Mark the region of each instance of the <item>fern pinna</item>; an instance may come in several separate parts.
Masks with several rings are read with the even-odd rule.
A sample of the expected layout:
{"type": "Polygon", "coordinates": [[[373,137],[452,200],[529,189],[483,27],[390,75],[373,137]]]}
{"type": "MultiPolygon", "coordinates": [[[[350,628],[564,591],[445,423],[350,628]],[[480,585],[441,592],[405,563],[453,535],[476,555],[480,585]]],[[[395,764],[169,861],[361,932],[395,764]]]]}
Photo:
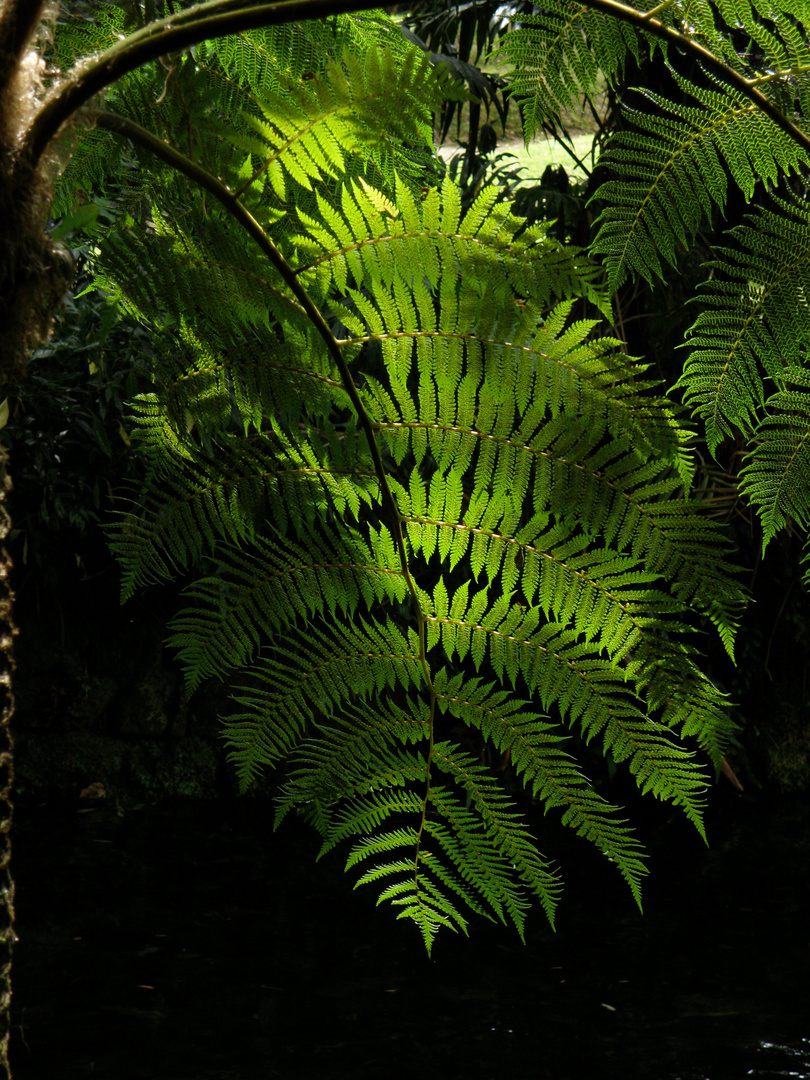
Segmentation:
{"type": "Polygon", "coordinates": [[[729,729],[724,699],[696,665],[685,633],[700,617],[714,624],[730,652],[743,596],[727,567],[722,534],[682,494],[689,481],[688,437],[673,407],[601,325],[597,266],[512,214],[495,189],[483,189],[468,211],[432,151],[430,114],[456,86],[382,17],[337,20],[313,57],[307,24],[241,37],[239,46],[211,43],[164,69],[144,69],[111,92],[66,185],[103,174],[111,140],[129,140],[127,172],[117,180],[133,210],[97,241],[98,277],[122,306],[172,336],[153,388],[133,404],[146,482],[113,531],[126,596],[143,584],[180,573],[195,573],[170,634],[192,690],[209,675],[231,679],[234,705],[224,724],[232,761],[244,789],[266,766],[285,766],[278,816],[300,812],[322,833],[324,853],[347,839],[349,867],[418,926],[429,949],[440,926],[465,929],[470,910],[522,926],[532,897],[553,921],[561,882],[521,815],[522,791],[611,858],[639,901],[644,852],[622,813],[595,790],[573,752],[583,739],[629,770],[641,790],[678,805],[699,829],[707,776],[694,751],[718,766],[729,729]],[[185,133],[176,147],[160,137],[173,129],[185,133]]]}

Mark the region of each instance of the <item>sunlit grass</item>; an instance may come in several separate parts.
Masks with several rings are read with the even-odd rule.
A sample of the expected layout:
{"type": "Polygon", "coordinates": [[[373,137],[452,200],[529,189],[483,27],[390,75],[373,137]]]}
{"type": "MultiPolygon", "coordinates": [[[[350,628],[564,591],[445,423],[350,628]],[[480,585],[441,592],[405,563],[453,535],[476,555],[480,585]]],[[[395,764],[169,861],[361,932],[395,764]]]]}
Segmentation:
{"type": "MultiPolygon", "coordinates": [[[[527,149],[522,140],[499,141],[495,154],[502,155],[508,153],[514,156],[514,166],[510,165],[502,156],[497,164],[515,168],[520,167],[524,169],[524,183],[533,183],[539,180],[549,165],[562,165],[572,180],[585,179],[587,173],[580,168],[575,159],[579,159],[585,169],[590,169],[593,163],[591,156],[594,135],[586,133],[574,136],[568,145],[572,153],[568,153],[560,143],[546,136],[542,136],[533,140],[527,149]]],[[[465,149],[449,138],[440,150],[441,156],[447,160],[456,154],[463,154],[465,149]]]]}
{"type": "Polygon", "coordinates": [[[548,165],[562,165],[572,179],[584,179],[586,174],[576,163],[575,158],[582,162],[586,169],[592,168],[591,154],[593,139],[592,133],[573,136],[572,144],[568,144],[574,156],[572,157],[556,140],[543,136],[532,141],[528,148],[521,142],[503,148],[499,145],[498,150],[507,149],[515,155],[517,163],[524,168],[527,181],[539,179],[548,165]]]}

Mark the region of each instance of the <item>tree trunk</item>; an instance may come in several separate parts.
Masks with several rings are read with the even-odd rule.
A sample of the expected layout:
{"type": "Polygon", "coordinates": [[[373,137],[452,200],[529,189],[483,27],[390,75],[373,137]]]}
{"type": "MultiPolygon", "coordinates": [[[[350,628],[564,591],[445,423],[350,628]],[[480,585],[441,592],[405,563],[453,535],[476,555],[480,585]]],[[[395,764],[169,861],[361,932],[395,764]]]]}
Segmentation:
{"type": "MultiPolygon", "coordinates": [[[[54,290],[47,287],[49,268],[54,265],[54,250],[45,233],[48,189],[35,170],[21,167],[20,139],[30,120],[42,71],[32,47],[45,7],[45,0],[2,0],[0,7],[0,399],[6,396],[13,381],[21,375],[27,354],[47,336],[55,304],[54,290]]],[[[14,710],[12,679],[14,668],[13,645],[14,634],[11,560],[5,545],[11,526],[6,500],[11,487],[6,450],[0,445],[0,1080],[10,1080],[9,1051],[12,953],[14,934],[14,885],[10,868],[12,811],[13,747],[10,725],[14,710]]]]}
{"type": "Polygon", "coordinates": [[[14,939],[14,883],[10,872],[13,766],[13,745],[10,724],[14,709],[12,678],[14,668],[13,639],[16,632],[12,613],[13,595],[10,582],[12,564],[5,542],[11,527],[6,501],[11,486],[7,469],[7,453],[0,445],[0,1080],[10,1080],[11,1075],[8,1057],[10,1024],[11,976],[11,959],[14,939]]]}

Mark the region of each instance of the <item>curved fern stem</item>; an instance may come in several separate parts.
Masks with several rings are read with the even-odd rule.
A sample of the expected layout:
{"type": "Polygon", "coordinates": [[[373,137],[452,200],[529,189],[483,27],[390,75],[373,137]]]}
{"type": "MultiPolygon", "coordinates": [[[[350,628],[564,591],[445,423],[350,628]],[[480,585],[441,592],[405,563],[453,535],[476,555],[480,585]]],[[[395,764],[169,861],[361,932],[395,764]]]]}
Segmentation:
{"type": "Polygon", "coordinates": [[[767,73],[748,80],[751,86],[760,86],[774,81],[783,80],[788,77],[810,73],[810,65],[804,64],[796,64],[767,73]]]}
{"type": "Polygon", "coordinates": [[[376,436],[377,427],[371,419],[360,397],[340,346],[318,308],[300,282],[294,270],[284,258],[259,223],[239,201],[238,196],[212,174],[133,121],[115,114],[99,111],[91,115],[98,126],[122,135],[152,153],[172,168],[176,169],[214,197],[241,225],[278,272],[321,337],[340,374],[343,387],[349,397],[368,444],[380,489],[380,501],[389,519],[403,575],[416,612],[419,661],[429,695],[429,739],[425,773],[425,790],[414,858],[414,871],[418,882],[421,845],[431,793],[431,772],[434,750],[434,732],[437,695],[427,659],[427,618],[409,567],[403,527],[406,518],[400,511],[388,480],[376,436]]]}

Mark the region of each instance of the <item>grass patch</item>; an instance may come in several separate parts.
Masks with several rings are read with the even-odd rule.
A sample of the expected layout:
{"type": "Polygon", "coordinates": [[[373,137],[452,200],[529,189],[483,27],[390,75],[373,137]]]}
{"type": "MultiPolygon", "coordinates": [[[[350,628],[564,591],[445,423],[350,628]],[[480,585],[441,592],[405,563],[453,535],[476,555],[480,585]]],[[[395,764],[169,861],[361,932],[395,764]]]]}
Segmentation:
{"type": "MultiPolygon", "coordinates": [[[[522,141],[505,146],[499,145],[498,152],[506,150],[514,154],[517,162],[525,171],[526,181],[539,180],[548,165],[562,165],[571,179],[585,179],[586,173],[576,163],[574,159],[557,141],[547,137],[542,136],[533,140],[527,149],[522,141]]],[[[593,137],[592,133],[573,136],[571,149],[576,158],[580,160],[588,171],[593,167],[592,157],[593,137]]]]}
{"type": "MultiPolygon", "coordinates": [[[[538,182],[549,165],[562,165],[573,182],[585,179],[587,174],[558,141],[546,136],[540,136],[532,141],[527,149],[522,140],[499,141],[496,151],[499,155],[507,153],[514,155],[514,165],[524,169],[524,177],[523,183],[529,184],[538,182]]],[[[570,145],[571,151],[588,171],[593,167],[592,151],[594,135],[587,133],[574,136],[570,145]]],[[[440,149],[441,156],[447,161],[456,154],[465,153],[456,141],[449,138],[440,149]]],[[[505,164],[505,159],[501,158],[498,164],[505,164]]]]}

